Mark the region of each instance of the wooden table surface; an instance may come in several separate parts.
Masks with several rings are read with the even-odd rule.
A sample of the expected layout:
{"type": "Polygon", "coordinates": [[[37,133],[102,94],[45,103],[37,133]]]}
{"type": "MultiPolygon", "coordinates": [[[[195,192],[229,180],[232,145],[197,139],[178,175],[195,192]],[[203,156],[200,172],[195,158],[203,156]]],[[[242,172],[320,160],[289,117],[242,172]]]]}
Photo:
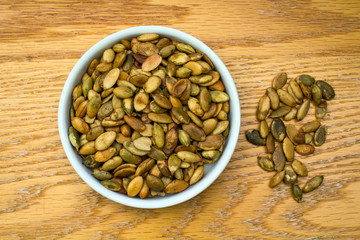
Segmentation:
{"type": "MultiPolygon", "coordinates": [[[[359,0],[275,1],[248,0],[210,1],[168,1],[164,0],[144,1],[138,0],[108,1],[16,1],[5,0],[0,3],[0,199],[0,239],[360,239],[360,106],[360,4],[359,0]],[[137,209],[121,205],[106,199],[94,191],[79,177],[70,164],[63,150],[58,133],[57,114],[60,95],[67,76],[80,57],[92,46],[106,36],[120,30],[139,25],[162,25],[182,30],[200,39],[213,49],[227,66],[235,81],[241,105],[242,126],[235,153],[225,170],[209,188],[191,200],[170,208],[151,210],[137,209]],[[319,189],[306,195],[300,205],[293,200],[288,187],[282,184],[274,189],[268,188],[268,182],[273,173],[263,171],[257,164],[257,155],[264,152],[264,148],[251,145],[246,141],[244,131],[257,127],[255,116],[257,101],[271,83],[272,76],[283,70],[291,77],[306,73],[329,82],[336,90],[336,98],[329,102],[328,113],[322,122],[328,126],[328,139],[313,155],[298,158],[308,165],[310,176],[325,175],[324,183],[319,189]]],[[[307,178],[302,178],[299,185],[303,185],[307,178]]],[[[303,122],[311,120],[308,116],[303,122]]]]}

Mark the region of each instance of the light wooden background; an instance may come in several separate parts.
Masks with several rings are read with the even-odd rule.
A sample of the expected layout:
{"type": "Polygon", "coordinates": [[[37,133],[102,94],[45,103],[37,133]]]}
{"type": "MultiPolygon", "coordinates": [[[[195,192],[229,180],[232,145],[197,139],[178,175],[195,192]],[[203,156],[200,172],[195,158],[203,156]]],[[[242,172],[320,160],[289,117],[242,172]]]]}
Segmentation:
{"type": "Polygon", "coordinates": [[[359,0],[275,1],[256,0],[200,1],[183,0],[179,1],[158,0],[150,1],[133,0],[79,1],[54,1],[2,0],[0,7],[0,239],[360,239],[360,106],[360,4],[359,0]],[[242,126],[236,150],[228,166],[215,183],[197,197],[176,206],[163,209],[147,210],[126,207],[106,199],[95,192],[81,180],[69,163],[62,148],[57,127],[57,112],[60,95],[67,76],[79,58],[93,45],[106,36],[123,29],[140,25],[163,25],[183,30],[208,44],[226,64],[236,83],[242,110],[242,126]],[[271,190],[267,184],[272,173],[263,172],[257,165],[256,156],[265,150],[261,147],[256,147],[246,142],[244,132],[257,126],[254,113],[259,98],[270,84],[273,76],[280,71],[285,71],[292,77],[305,72],[334,85],[337,95],[329,104],[329,113],[322,122],[328,126],[328,141],[310,157],[298,157],[307,164],[311,175],[325,174],[324,186],[305,196],[301,205],[294,202],[287,187],[283,185],[271,190]]]}

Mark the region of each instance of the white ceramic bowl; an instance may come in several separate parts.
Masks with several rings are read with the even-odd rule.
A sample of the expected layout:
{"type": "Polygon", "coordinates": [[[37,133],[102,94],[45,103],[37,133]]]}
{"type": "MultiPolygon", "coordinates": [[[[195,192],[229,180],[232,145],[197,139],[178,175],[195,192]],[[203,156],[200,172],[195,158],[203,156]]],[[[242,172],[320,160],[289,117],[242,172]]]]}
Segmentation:
{"type": "Polygon", "coordinates": [[[89,186],[102,195],[116,202],[129,206],[140,208],[161,208],[179,204],[192,198],[201,192],[214,182],[224,169],[231,158],[235,148],[239,134],[241,117],[240,112],[240,106],[236,87],[230,74],[225,65],[213,51],[201,41],[190,35],[181,31],[166,27],[156,26],[141,26],[127,29],[120,31],[109,36],[100,41],[84,54],[76,64],[70,73],[66,81],[61,95],[58,113],[58,123],[60,136],[63,147],[68,158],[73,167],[79,175],[89,186]],[[216,70],[220,73],[222,80],[230,97],[230,115],[229,113],[230,129],[229,134],[221,158],[214,163],[206,164],[204,176],[198,183],[192,185],[182,192],[174,194],[168,194],[164,197],[158,197],[149,199],[131,198],[123,194],[111,191],[102,186],[100,182],[92,176],[91,171],[82,164],[82,159],[77,153],[68,140],[68,130],[70,126],[70,107],[72,103],[72,90],[81,80],[83,73],[85,73],[91,61],[95,58],[99,58],[104,50],[111,47],[122,39],[130,39],[144,33],[156,33],[161,36],[189,44],[204,53],[210,58],[214,65],[216,70]]]}

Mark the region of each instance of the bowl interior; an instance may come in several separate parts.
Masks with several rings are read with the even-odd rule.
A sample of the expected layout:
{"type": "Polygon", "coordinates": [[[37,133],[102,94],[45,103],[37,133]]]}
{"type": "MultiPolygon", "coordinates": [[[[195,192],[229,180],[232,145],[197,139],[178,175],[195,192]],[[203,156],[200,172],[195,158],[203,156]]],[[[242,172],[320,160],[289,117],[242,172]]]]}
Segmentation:
{"type": "Polygon", "coordinates": [[[96,44],[81,57],[72,70],[65,83],[62,93],[59,105],[58,122],[60,137],[66,154],[70,162],[80,177],[96,191],[102,195],[116,202],[129,206],[141,208],[158,208],[170,206],[183,202],[195,196],[208,187],[220,174],[224,169],[231,158],[236,145],[240,128],[240,122],[241,118],[239,101],[236,87],[228,70],[216,54],[212,50],[199,40],[181,31],[166,27],[152,26],[143,26],[126,29],[108,36],[96,44]],[[100,58],[104,50],[111,47],[122,39],[130,39],[144,33],[156,33],[161,36],[189,44],[207,55],[213,62],[216,70],[220,73],[223,82],[227,92],[230,97],[230,112],[229,116],[230,128],[229,134],[225,144],[223,153],[220,159],[214,163],[204,165],[205,167],[204,176],[201,180],[184,191],[176,194],[168,194],[164,197],[158,197],[147,199],[130,198],[125,195],[107,189],[96,179],[91,175],[91,171],[82,164],[82,159],[71,145],[68,139],[68,130],[70,126],[70,109],[72,102],[72,91],[75,86],[81,82],[82,75],[86,72],[88,66],[94,58],[100,58]]]}

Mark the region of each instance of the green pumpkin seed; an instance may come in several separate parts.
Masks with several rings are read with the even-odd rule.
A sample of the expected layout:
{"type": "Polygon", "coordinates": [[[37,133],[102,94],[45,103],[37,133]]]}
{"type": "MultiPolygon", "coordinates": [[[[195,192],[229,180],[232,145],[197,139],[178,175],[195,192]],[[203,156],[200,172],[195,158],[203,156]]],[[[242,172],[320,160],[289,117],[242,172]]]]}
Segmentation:
{"type": "Polygon", "coordinates": [[[87,134],[86,133],[86,138],[88,141],[92,141],[99,137],[100,135],[104,133],[104,128],[100,126],[96,126],[98,127],[91,128],[87,134]]]}
{"type": "Polygon", "coordinates": [[[312,86],[314,84],[315,80],[312,76],[305,74],[303,74],[297,77],[297,79],[301,81],[301,82],[307,86],[312,86]]]}
{"type": "Polygon", "coordinates": [[[298,160],[294,160],[291,164],[292,167],[296,174],[300,176],[304,177],[308,175],[308,171],[306,167],[302,162],[298,160]]]}
{"type": "Polygon", "coordinates": [[[267,171],[274,171],[274,163],[269,157],[265,156],[259,156],[258,159],[258,163],[261,168],[267,171]]]}
{"type": "Polygon", "coordinates": [[[141,163],[140,164],[137,168],[135,174],[135,176],[139,176],[142,175],[147,172],[150,171],[155,164],[155,160],[150,158],[147,159],[141,163]]]}
{"type": "Polygon", "coordinates": [[[164,47],[160,50],[159,55],[162,56],[164,58],[166,58],[172,54],[173,54],[176,49],[175,45],[169,45],[164,47]]]}
{"type": "Polygon", "coordinates": [[[332,86],[326,82],[321,80],[318,80],[316,83],[317,86],[321,89],[322,97],[323,98],[327,100],[330,100],[334,98],[335,96],[335,92],[332,86]]]}
{"type": "MultiPolygon", "coordinates": [[[[269,132],[269,129],[266,121],[264,120],[262,121],[260,121],[259,126],[259,131],[261,138],[264,138],[264,140],[267,136],[269,132]]],[[[226,128],[228,126],[227,124],[226,128]]],[[[215,134],[214,132],[213,134],[215,134]]]]}
{"type": "Polygon", "coordinates": [[[283,152],[285,156],[288,161],[293,161],[294,159],[294,146],[290,139],[287,137],[286,137],[283,142],[282,146],[283,148],[283,152]]]}
{"type": "Polygon", "coordinates": [[[307,193],[312,191],[319,187],[322,183],[324,178],[323,176],[318,176],[320,175],[316,176],[309,180],[305,185],[302,190],[304,192],[302,193],[307,193]]]}
{"type": "Polygon", "coordinates": [[[275,110],[279,108],[279,106],[280,102],[279,97],[275,89],[273,88],[268,88],[266,91],[268,96],[270,100],[270,103],[271,109],[275,110]]]}
{"type": "Polygon", "coordinates": [[[113,49],[107,49],[103,52],[102,59],[103,59],[105,63],[111,63],[113,61],[115,57],[115,53],[113,49]]]}
{"type": "Polygon", "coordinates": [[[221,102],[225,102],[229,101],[230,98],[229,97],[225,92],[219,91],[210,91],[210,94],[212,102],[217,102],[215,103],[221,102]]]}
{"type": "Polygon", "coordinates": [[[98,170],[99,169],[94,169],[93,174],[94,177],[99,180],[108,180],[112,178],[112,174],[106,171],[98,170]]]}
{"type": "Polygon", "coordinates": [[[143,62],[141,67],[143,71],[151,71],[158,67],[162,61],[163,60],[161,56],[157,54],[155,54],[150,56],[143,62]]]}
{"type": "Polygon", "coordinates": [[[83,82],[82,87],[82,92],[84,97],[87,98],[89,90],[93,88],[93,79],[90,77],[88,78],[83,82]]]}
{"type": "Polygon", "coordinates": [[[300,120],[304,119],[308,112],[310,108],[310,101],[309,99],[305,99],[304,101],[299,108],[297,112],[297,116],[296,116],[298,121],[302,121],[300,120]]]}
{"type": "Polygon", "coordinates": [[[273,136],[278,142],[282,142],[286,135],[286,128],[282,120],[278,119],[274,119],[271,124],[270,129],[273,136]]]}
{"type": "Polygon", "coordinates": [[[135,164],[139,164],[142,160],[141,157],[135,155],[128,151],[128,150],[124,148],[120,150],[119,154],[122,159],[126,162],[135,164]]]}
{"type": "Polygon", "coordinates": [[[96,151],[95,146],[95,142],[93,141],[91,141],[86,143],[81,146],[78,152],[81,155],[90,155],[95,153],[96,151]]]}
{"type": "Polygon", "coordinates": [[[304,124],[301,128],[303,131],[303,132],[307,133],[316,131],[320,126],[321,124],[319,121],[315,120],[316,121],[312,121],[304,124]]]}
{"type": "Polygon", "coordinates": [[[315,104],[317,105],[321,103],[322,96],[322,92],[320,87],[317,85],[313,85],[311,90],[312,94],[312,98],[315,104]]]}
{"type": "Polygon", "coordinates": [[[70,143],[77,149],[75,150],[79,150],[80,144],[80,139],[77,131],[71,126],[69,128],[69,137],[70,143]]]}
{"type": "Polygon", "coordinates": [[[107,161],[102,165],[101,169],[105,171],[109,171],[114,169],[116,168],[123,163],[123,161],[121,157],[117,156],[116,156],[112,158],[107,161]]]}
{"type": "Polygon", "coordinates": [[[91,118],[95,117],[97,114],[101,106],[101,98],[100,94],[96,94],[91,98],[90,98],[88,103],[87,106],[87,115],[91,118]]]}
{"type": "Polygon", "coordinates": [[[274,166],[275,171],[279,172],[282,171],[285,165],[286,159],[283,152],[281,145],[277,145],[279,146],[276,146],[273,154],[272,155],[272,160],[274,163],[275,168],[274,166]]]}
{"type": "Polygon", "coordinates": [[[189,110],[195,114],[196,115],[200,117],[204,115],[204,113],[203,109],[202,109],[198,99],[191,97],[190,97],[188,101],[188,106],[189,110]]]}
{"type": "Polygon", "coordinates": [[[178,158],[185,162],[193,163],[202,161],[202,158],[198,155],[188,151],[180,151],[176,153],[178,158]]]}
{"type": "Polygon", "coordinates": [[[114,69],[110,70],[106,76],[103,81],[103,89],[106,90],[112,88],[115,84],[120,74],[120,69],[116,68],[112,68],[114,69]]]}
{"type": "Polygon", "coordinates": [[[314,142],[315,146],[320,146],[324,144],[326,140],[327,134],[327,127],[323,125],[321,125],[316,131],[314,135],[314,142]]]}
{"type": "Polygon", "coordinates": [[[315,149],[312,145],[306,144],[300,144],[295,147],[296,152],[302,155],[308,155],[313,153],[315,149]]]}
{"type": "Polygon", "coordinates": [[[297,176],[295,172],[292,168],[291,165],[287,164],[286,163],[284,168],[285,172],[285,175],[283,180],[285,184],[290,185],[292,185],[296,183],[297,181],[297,176]]]}
{"type": "Polygon", "coordinates": [[[146,183],[150,189],[157,191],[162,191],[164,189],[164,185],[160,178],[157,177],[150,174],[149,173],[146,177],[146,183]]]}
{"type": "MultiPolygon", "coordinates": [[[[219,121],[216,126],[214,130],[213,130],[211,134],[213,135],[217,135],[223,133],[229,126],[229,121],[227,120],[223,121],[219,121]]],[[[264,125],[264,123],[259,125],[261,126],[259,130],[261,137],[265,138],[267,135],[269,131],[268,128],[266,121],[265,123],[266,126],[262,126],[260,125],[264,125]],[[264,135],[265,137],[262,136],[264,135]]]]}
{"type": "Polygon", "coordinates": [[[293,90],[292,91],[297,99],[302,100],[303,98],[303,94],[301,89],[297,82],[295,80],[291,80],[289,83],[289,87],[293,90]]]}
{"type": "Polygon", "coordinates": [[[203,122],[203,129],[206,135],[208,135],[213,132],[213,131],[217,126],[218,122],[215,118],[211,118],[206,120],[203,122]]]}
{"type": "Polygon", "coordinates": [[[224,143],[225,140],[223,136],[221,135],[210,135],[208,136],[207,136],[205,141],[201,142],[198,143],[198,147],[203,150],[216,150],[220,148],[224,143]]]}
{"type": "Polygon", "coordinates": [[[295,118],[297,114],[297,111],[299,111],[295,108],[291,108],[291,110],[282,118],[286,121],[289,121],[295,118]]]}
{"type": "Polygon", "coordinates": [[[174,154],[173,154],[169,157],[168,162],[168,167],[171,173],[172,174],[173,174],[177,171],[181,164],[181,162],[180,158],[179,158],[174,154]]]}
{"type": "Polygon", "coordinates": [[[112,180],[104,180],[100,182],[102,183],[101,184],[108,189],[114,191],[121,191],[122,188],[120,184],[112,180]]]}
{"type": "Polygon", "coordinates": [[[182,127],[184,131],[188,133],[191,138],[196,141],[205,141],[206,137],[205,132],[200,128],[195,125],[196,124],[191,123],[189,124],[183,124],[182,127]]]}
{"type": "Polygon", "coordinates": [[[266,139],[266,149],[268,153],[273,153],[275,149],[275,141],[271,133],[269,134],[268,135],[266,139]]]}
{"type": "Polygon", "coordinates": [[[178,52],[173,54],[168,58],[169,62],[173,62],[176,65],[183,65],[190,60],[189,56],[185,53],[181,52],[178,52]]]}
{"type": "Polygon", "coordinates": [[[203,158],[209,159],[214,162],[215,161],[217,161],[221,156],[221,151],[215,150],[204,150],[206,151],[202,151],[201,154],[203,158]]]}
{"type": "Polygon", "coordinates": [[[189,184],[192,185],[196,183],[203,177],[204,173],[204,166],[200,166],[198,167],[197,167],[189,180],[189,184]]]}
{"type": "Polygon", "coordinates": [[[160,171],[163,175],[167,177],[171,177],[171,173],[168,166],[166,161],[164,160],[158,160],[157,163],[158,166],[160,171]]]}
{"type": "Polygon", "coordinates": [[[292,107],[296,106],[296,102],[294,98],[287,92],[281,89],[279,89],[278,88],[277,93],[281,102],[288,106],[292,107]]]}
{"type": "Polygon", "coordinates": [[[309,99],[312,99],[312,96],[310,88],[303,83],[301,82],[298,83],[304,96],[309,99]]]}
{"type": "Polygon", "coordinates": [[[192,54],[196,52],[195,51],[190,45],[182,43],[180,43],[176,45],[176,47],[179,51],[184,52],[188,54],[192,54]]]}
{"type": "Polygon", "coordinates": [[[326,115],[327,109],[327,103],[328,102],[324,101],[322,102],[318,105],[315,108],[315,115],[317,119],[321,119],[326,115]]]}
{"type": "Polygon", "coordinates": [[[269,183],[269,187],[273,188],[282,182],[284,178],[285,174],[285,170],[278,172],[274,174],[272,178],[271,178],[269,183]]]}
{"type": "Polygon", "coordinates": [[[172,118],[168,114],[162,113],[149,113],[148,116],[149,119],[154,122],[159,123],[167,123],[165,124],[173,122],[172,118]]]}
{"type": "Polygon", "coordinates": [[[313,138],[313,137],[310,133],[307,133],[304,135],[305,139],[305,144],[310,144],[312,142],[313,138]]]}
{"type": "Polygon", "coordinates": [[[119,43],[115,44],[112,48],[116,53],[122,52],[126,50],[126,48],[123,44],[119,43]]]}
{"type": "Polygon", "coordinates": [[[144,181],[142,177],[140,176],[136,176],[129,184],[127,188],[127,195],[130,197],[135,197],[140,191],[144,183],[144,181]]]}
{"type": "Polygon", "coordinates": [[[74,128],[76,130],[81,133],[86,134],[90,130],[89,126],[82,118],[78,117],[74,117],[72,118],[71,119],[71,124],[74,128]]]}
{"type": "Polygon", "coordinates": [[[145,33],[147,34],[143,34],[137,37],[137,40],[144,42],[148,41],[152,41],[158,39],[159,37],[159,35],[154,33],[145,33]]]}
{"type": "Polygon", "coordinates": [[[276,110],[271,112],[269,116],[271,118],[280,118],[284,116],[291,111],[292,108],[288,106],[282,106],[280,107],[276,110]]]}
{"type": "Polygon", "coordinates": [[[158,161],[163,160],[165,160],[167,158],[164,152],[156,148],[152,147],[150,153],[149,152],[148,156],[158,161]]]}
{"type": "Polygon", "coordinates": [[[188,182],[183,180],[175,179],[166,186],[164,190],[166,194],[167,193],[176,193],[184,191],[189,185],[189,183],[188,182]]]}
{"type": "Polygon", "coordinates": [[[257,114],[257,119],[260,121],[265,119],[268,114],[268,113],[270,109],[270,98],[266,95],[265,95],[261,97],[258,103],[257,114]]]}
{"type": "Polygon", "coordinates": [[[150,77],[149,77],[145,83],[144,82],[143,89],[144,89],[146,93],[151,93],[158,89],[160,87],[161,83],[161,79],[157,76],[152,76],[150,77]]]}
{"type": "Polygon", "coordinates": [[[112,158],[115,154],[117,151],[115,147],[110,147],[104,150],[98,151],[96,152],[94,157],[97,162],[105,162],[112,158]]]}
{"type": "Polygon", "coordinates": [[[189,134],[183,130],[179,130],[178,133],[180,143],[185,146],[189,146],[191,142],[191,140],[189,134]]]}
{"type": "Polygon", "coordinates": [[[199,96],[199,101],[200,105],[204,112],[208,111],[210,108],[211,101],[212,101],[210,92],[209,92],[207,88],[204,88],[200,91],[199,96]]]}
{"type": "Polygon", "coordinates": [[[133,143],[136,148],[143,151],[150,151],[151,149],[151,147],[152,143],[150,138],[146,137],[140,137],[140,138],[135,139],[133,143]]]}
{"type": "Polygon", "coordinates": [[[295,144],[296,142],[295,143],[295,138],[299,132],[295,126],[296,125],[291,124],[287,124],[289,125],[286,125],[286,133],[289,139],[295,144]]]}
{"type": "Polygon", "coordinates": [[[302,198],[302,191],[298,185],[294,184],[293,186],[292,184],[292,195],[295,201],[300,202],[301,202],[302,198]]]}
{"type": "Polygon", "coordinates": [[[254,130],[255,129],[251,130],[247,130],[245,133],[247,140],[251,143],[255,145],[260,145],[264,146],[265,144],[265,139],[261,138],[260,134],[258,130],[254,130]]]}
{"type": "Polygon", "coordinates": [[[287,80],[287,74],[284,72],[280,72],[282,73],[279,73],[273,78],[272,83],[272,87],[275,89],[280,89],[286,84],[287,80]]]}
{"type": "Polygon", "coordinates": [[[96,138],[95,143],[95,148],[98,150],[104,150],[110,147],[115,140],[116,136],[116,133],[112,131],[108,132],[103,133],[96,138]]]}

